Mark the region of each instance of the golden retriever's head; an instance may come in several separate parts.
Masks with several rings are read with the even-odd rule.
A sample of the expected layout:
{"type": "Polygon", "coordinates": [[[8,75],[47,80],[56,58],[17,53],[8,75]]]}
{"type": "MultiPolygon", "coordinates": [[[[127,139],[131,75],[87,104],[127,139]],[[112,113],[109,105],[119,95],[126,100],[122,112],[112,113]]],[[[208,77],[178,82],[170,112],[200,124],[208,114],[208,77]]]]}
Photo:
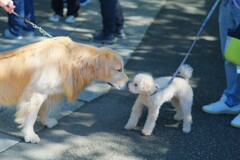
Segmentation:
{"type": "Polygon", "coordinates": [[[106,82],[117,89],[122,89],[127,86],[126,85],[128,81],[128,77],[125,72],[124,69],[124,63],[122,57],[115,53],[110,49],[106,48],[99,48],[97,52],[98,52],[97,56],[95,58],[95,66],[94,66],[97,77],[97,78],[106,82]]]}
{"type": "Polygon", "coordinates": [[[155,84],[153,79],[151,75],[147,74],[146,74],[140,73],[142,74],[138,74],[134,77],[133,82],[129,83],[129,91],[135,94],[147,94],[151,93],[154,88],[155,88],[155,84]]]}

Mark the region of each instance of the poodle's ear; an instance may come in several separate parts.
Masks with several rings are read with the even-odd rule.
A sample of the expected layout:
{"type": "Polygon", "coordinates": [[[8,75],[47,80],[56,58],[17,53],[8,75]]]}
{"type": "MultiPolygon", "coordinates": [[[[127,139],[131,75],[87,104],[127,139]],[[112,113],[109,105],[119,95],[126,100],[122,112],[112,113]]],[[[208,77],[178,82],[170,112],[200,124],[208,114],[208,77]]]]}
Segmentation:
{"type": "Polygon", "coordinates": [[[144,78],[140,81],[139,86],[140,91],[144,93],[150,93],[152,90],[154,86],[155,85],[153,80],[152,77],[151,78],[147,78],[147,79],[144,78]]]}

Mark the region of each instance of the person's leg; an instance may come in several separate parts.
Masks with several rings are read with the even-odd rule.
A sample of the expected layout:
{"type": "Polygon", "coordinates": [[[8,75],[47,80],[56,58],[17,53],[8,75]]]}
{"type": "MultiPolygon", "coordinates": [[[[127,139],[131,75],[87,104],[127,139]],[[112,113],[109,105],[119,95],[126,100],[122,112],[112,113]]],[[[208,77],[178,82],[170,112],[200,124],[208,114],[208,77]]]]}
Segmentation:
{"type": "MultiPolygon", "coordinates": [[[[24,20],[13,14],[9,14],[8,21],[9,29],[10,33],[11,33],[16,36],[21,36],[22,34],[22,29],[24,22],[24,20]]],[[[26,1],[22,0],[15,0],[14,3],[15,6],[17,6],[14,10],[16,13],[23,17],[25,16],[24,3],[26,1]]]]}
{"type": "MultiPolygon", "coordinates": [[[[24,8],[25,10],[25,18],[32,22],[33,23],[35,23],[34,9],[33,4],[33,0],[24,0],[25,2],[24,8]]],[[[33,26],[29,25],[31,24],[25,23],[24,22],[23,29],[29,32],[34,32],[34,30],[33,26]]]]}
{"type": "Polygon", "coordinates": [[[79,2],[78,0],[67,0],[67,16],[69,16],[74,15],[72,16],[77,17],[78,15],[78,11],[80,7],[79,2]]]}
{"type": "Polygon", "coordinates": [[[51,7],[52,9],[55,13],[56,14],[62,17],[63,17],[63,0],[52,0],[51,3],[51,7]]]}
{"type": "Polygon", "coordinates": [[[116,29],[115,33],[117,37],[118,36],[120,38],[124,38],[125,35],[123,30],[124,24],[124,18],[122,8],[120,4],[119,0],[117,0],[116,13],[116,29]]]}
{"type": "Polygon", "coordinates": [[[99,0],[100,2],[100,6],[102,18],[102,22],[103,28],[101,32],[94,34],[93,41],[100,43],[104,43],[111,44],[115,43],[117,41],[115,37],[116,25],[116,12],[117,0],[99,0]]]}
{"type": "Polygon", "coordinates": [[[66,23],[74,23],[76,19],[74,18],[78,16],[78,11],[80,7],[79,2],[78,0],[67,0],[67,18],[65,20],[66,23]]]}
{"type": "MultiPolygon", "coordinates": [[[[233,64],[229,62],[228,61],[227,66],[225,66],[227,74],[226,72],[226,74],[228,83],[228,88],[224,91],[226,95],[227,93],[228,98],[226,102],[231,105],[233,106],[238,105],[240,106],[240,74],[237,74],[237,69],[236,65],[233,64]]],[[[233,3],[231,8],[232,10],[232,15],[233,23],[231,27],[233,27],[230,29],[236,29],[240,24],[240,11],[233,3]]],[[[234,127],[240,128],[240,114],[234,118],[231,122],[231,125],[234,127]]],[[[236,0],[237,3],[240,4],[240,0],[236,0]]]]}
{"type": "MultiPolygon", "coordinates": [[[[237,69],[236,65],[226,60],[225,59],[224,65],[225,63],[225,70],[227,83],[227,87],[224,91],[224,93],[227,97],[226,103],[231,107],[235,106],[240,104],[240,75],[238,74],[237,73],[237,69]]],[[[225,10],[222,11],[226,13],[221,13],[222,15],[222,21],[221,19],[219,20],[220,28],[221,40],[222,52],[224,55],[226,40],[228,29],[236,29],[240,23],[240,13],[238,8],[236,8],[236,7],[232,1],[228,1],[225,5],[225,10]]],[[[236,0],[239,1],[240,3],[240,0],[236,0]]]]}
{"type": "MultiPolygon", "coordinates": [[[[224,92],[227,96],[227,100],[226,102],[230,107],[235,106],[240,104],[240,74],[237,74],[237,66],[234,64],[226,60],[225,62],[225,66],[227,83],[227,87],[224,92]]],[[[229,18],[230,19],[232,20],[232,23],[229,24],[229,29],[233,29],[235,30],[240,24],[240,10],[236,7],[232,1],[228,5],[231,14],[229,18]]],[[[240,0],[236,0],[237,3],[240,4],[240,0]]]]}
{"type": "Polygon", "coordinates": [[[53,15],[49,17],[49,21],[54,22],[59,22],[62,17],[63,17],[63,9],[64,7],[63,0],[52,0],[51,3],[51,7],[54,12],[55,12],[54,15],[53,15]]]}
{"type": "MultiPolygon", "coordinates": [[[[225,49],[226,41],[228,30],[229,29],[234,27],[233,18],[231,13],[231,9],[230,6],[231,6],[230,2],[226,2],[226,3],[222,5],[220,10],[219,17],[219,25],[220,33],[221,47],[222,55],[224,58],[224,53],[225,49]]],[[[233,88],[234,82],[234,78],[232,78],[234,75],[235,74],[234,71],[236,67],[231,63],[229,61],[225,60],[224,63],[225,70],[227,83],[227,87],[224,91],[224,93],[227,97],[227,99],[232,92],[234,87],[233,88]]]]}
{"type": "Polygon", "coordinates": [[[116,14],[117,0],[100,0],[100,5],[102,18],[103,30],[104,34],[109,35],[114,34],[116,30],[116,14]]]}
{"type": "MultiPolygon", "coordinates": [[[[225,63],[225,68],[227,84],[227,88],[224,90],[224,94],[220,100],[216,102],[209,105],[203,106],[203,111],[204,111],[211,114],[224,114],[222,113],[231,114],[236,114],[240,112],[240,96],[239,92],[240,88],[239,85],[240,81],[239,76],[236,71],[236,65],[235,65],[230,62],[225,60],[224,65],[225,63]]],[[[220,7],[219,18],[219,24],[220,34],[221,46],[222,54],[224,54],[225,47],[228,29],[233,29],[237,27],[237,21],[240,21],[240,15],[238,10],[238,16],[233,14],[232,7],[233,9],[233,4],[231,0],[227,0],[226,3],[223,2],[220,7]]]]}

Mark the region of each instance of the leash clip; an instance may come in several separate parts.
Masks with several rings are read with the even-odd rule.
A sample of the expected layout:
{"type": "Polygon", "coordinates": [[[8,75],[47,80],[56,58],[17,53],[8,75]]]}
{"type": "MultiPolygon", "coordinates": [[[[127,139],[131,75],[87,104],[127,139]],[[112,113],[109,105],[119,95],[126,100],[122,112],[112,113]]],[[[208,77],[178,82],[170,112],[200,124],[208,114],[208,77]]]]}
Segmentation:
{"type": "Polygon", "coordinates": [[[172,80],[170,80],[167,84],[167,85],[160,88],[157,86],[155,87],[157,88],[154,92],[150,94],[150,96],[154,96],[155,94],[164,90],[165,89],[171,84],[172,80]]]}

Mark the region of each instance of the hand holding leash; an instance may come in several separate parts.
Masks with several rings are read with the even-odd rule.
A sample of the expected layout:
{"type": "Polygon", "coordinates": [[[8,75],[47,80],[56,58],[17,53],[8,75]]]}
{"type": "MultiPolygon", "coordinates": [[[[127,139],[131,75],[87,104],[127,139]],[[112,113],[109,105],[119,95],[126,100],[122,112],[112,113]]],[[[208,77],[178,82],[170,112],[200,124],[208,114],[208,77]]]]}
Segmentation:
{"type": "Polygon", "coordinates": [[[15,7],[12,0],[0,0],[0,5],[3,9],[9,13],[13,13],[15,8],[15,7]]]}

